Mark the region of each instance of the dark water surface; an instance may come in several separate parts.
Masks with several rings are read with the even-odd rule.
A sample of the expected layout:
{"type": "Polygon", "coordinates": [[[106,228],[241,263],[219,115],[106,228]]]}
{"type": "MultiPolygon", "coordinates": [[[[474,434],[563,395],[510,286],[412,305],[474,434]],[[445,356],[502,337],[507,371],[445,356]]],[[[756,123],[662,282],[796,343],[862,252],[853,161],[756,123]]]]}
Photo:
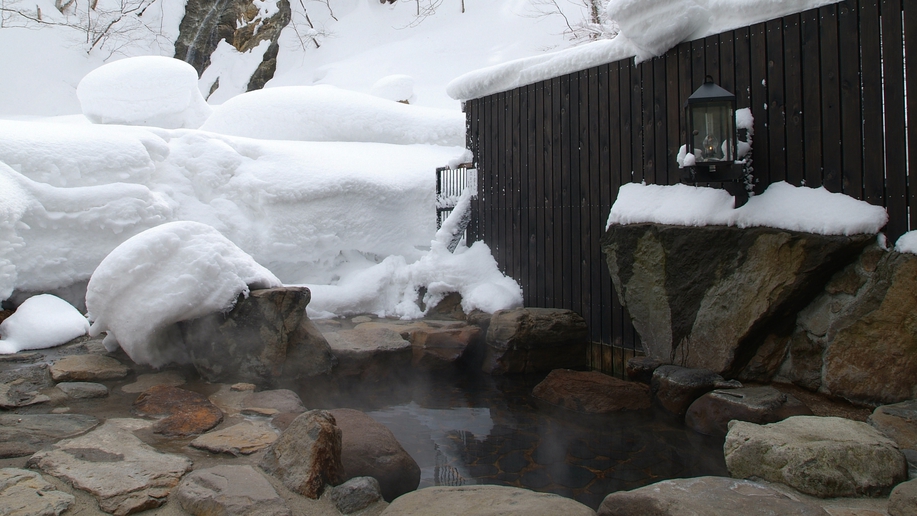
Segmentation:
{"type": "Polygon", "coordinates": [[[347,407],[362,410],[389,428],[423,471],[420,486],[494,484],[528,488],[573,498],[595,509],[609,492],[633,489],[665,479],[709,475],[728,476],[722,452],[723,439],[704,436],[684,427],[682,420],[659,409],[594,417],[554,407],[532,397],[531,390],[546,374],[502,377],[454,372],[407,376],[371,383],[356,381],[341,386],[312,385],[300,393],[308,408],[332,408],[347,407]]]}

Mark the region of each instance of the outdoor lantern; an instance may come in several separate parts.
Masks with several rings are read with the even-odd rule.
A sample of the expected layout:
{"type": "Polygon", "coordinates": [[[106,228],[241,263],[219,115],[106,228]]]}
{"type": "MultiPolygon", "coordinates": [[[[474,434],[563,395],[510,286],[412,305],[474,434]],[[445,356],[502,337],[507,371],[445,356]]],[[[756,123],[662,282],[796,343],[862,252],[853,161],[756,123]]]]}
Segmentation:
{"type": "Polygon", "coordinates": [[[691,182],[702,181],[731,181],[739,178],[742,172],[741,167],[735,166],[736,154],[736,135],[735,122],[736,96],[714,83],[712,77],[707,75],[704,82],[687,100],[685,105],[686,115],[686,153],[694,153],[693,165],[685,166],[686,180],[691,182]]]}

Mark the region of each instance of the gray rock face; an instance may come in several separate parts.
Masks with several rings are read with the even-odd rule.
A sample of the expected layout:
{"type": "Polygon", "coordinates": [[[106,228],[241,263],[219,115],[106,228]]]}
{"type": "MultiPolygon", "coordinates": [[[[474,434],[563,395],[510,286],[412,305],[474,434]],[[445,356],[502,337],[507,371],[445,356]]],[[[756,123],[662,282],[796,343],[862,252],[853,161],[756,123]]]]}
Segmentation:
{"type": "Polygon", "coordinates": [[[904,456],[893,442],[865,423],[834,417],[796,416],[780,422],[765,425],[736,421],[731,422],[724,446],[726,465],[731,475],[738,478],[758,477],[766,480],[785,484],[807,494],[823,497],[883,496],[906,477],[907,465],[904,456]]]}
{"type": "Polygon", "coordinates": [[[99,420],[93,416],[74,414],[0,414],[0,458],[17,457],[30,455],[47,445],[65,438],[74,437],[89,431],[99,425],[99,420]]]}
{"type": "Polygon", "coordinates": [[[78,399],[83,399],[102,398],[108,396],[109,392],[107,387],[101,384],[90,382],[62,382],[57,384],[57,388],[64,392],[69,398],[78,399]]]}
{"type": "Polygon", "coordinates": [[[651,406],[650,389],[646,384],[621,380],[595,371],[583,372],[564,369],[558,369],[553,371],[533,389],[533,396],[555,405],[579,412],[594,414],[646,409],[651,406]]]}
{"type": "Polygon", "coordinates": [[[331,411],[342,433],[342,462],[346,479],[368,476],[373,477],[379,482],[382,495],[389,502],[405,493],[415,490],[420,482],[421,471],[414,459],[405,451],[390,430],[369,416],[359,411],[351,409],[335,409],[331,411]]]}
{"type": "Polygon", "coordinates": [[[691,404],[685,416],[686,425],[699,433],[715,436],[726,436],[729,421],[738,420],[761,424],[776,422],[797,415],[812,415],[811,410],[803,403],[792,395],[785,394],[770,386],[721,390],[715,390],[700,397],[691,404]]]}
{"type": "Polygon", "coordinates": [[[895,442],[902,449],[917,450],[917,399],[904,402],[877,407],[869,418],[868,423],[895,442]]]}
{"type": "Polygon", "coordinates": [[[529,490],[505,486],[489,485],[476,485],[453,487],[430,487],[408,493],[394,500],[381,514],[385,516],[418,516],[471,514],[485,516],[593,516],[596,512],[584,505],[571,499],[552,494],[538,493],[529,490]]]}
{"type": "Polygon", "coordinates": [[[164,503],[169,493],[178,483],[181,477],[191,469],[191,461],[183,456],[161,453],[141,441],[132,432],[147,427],[152,423],[135,419],[111,419],[95,430],[80,437],[63,440],[33,455],[27,464],[71,484],[75,487],[87,491],[96,497],[102,510],[120,516],[156,507],[164,503]]]}
{"type": "Polygon", "coordinates": [[[377,502],[382,500],[379,483],[374,477],[356,477],[334,488],[331,493],[332,500],[338,510],[343,514],[351,514],[361,510],[377,502]]]}
{"type": "Polygon", "coordinates": [[[834,273],[854,260],[856,256],[874,237],[870,235],[844,236],[824,236],[766,228],[702,227],[669,226],[653,224],[611,225],[602,240],[602,246],[616,291],[621,302],[628,310],[648,356],[662,362],[707,369],[731,377],[740,372],[756,353],[770,331],[779,328],[816,295],[834,273]]]}
{"type": "Polygon", "coordinates": [[[41,389],[54,386],[46,364],[28,366],[0,373],[0,408],[8,409],[26,406],[50,401],[49,396],[39,393],[41,389]]]}
{"type": "Polygon", "coordinates": [[[10,468],[2,468],[0,472],[0,514],[7,516],[57,516],[70,508],[74,501],[74,496],[59,491],[51,484],[44,480],[40,474],[26,470],[10,468]]]}
{"type": "Polygon", "coordinates": [[[237,466],[223,465],[216,467],[193,471],[182,480],[174,495],[184,511],[196,516],[222,515],[229,516],[290,516],[292,513],[270,483],[251,466],[237,466]]]}
{"type": "Polygon", "coordinates": [[[740,387],[741,383],[729,384],[719,375],[710,370],[700,369],[693,369],[671,365],[663,365],[654,370],[651,383],[651,388],[655,398],[663,408],[677,415],[684,415],[692,403],[702,395],[716,388],[723,388],[740,387]]]}
{"type": "Polygon", "coordinates": [[[596,513],[600,516],[624,516],[641,515],[664,516],[771,516],[776,515],[829,516],[823,508],[809,503],[793,500],[773,489],[750,481],[719,477],[700,477],[663,481],[634,490],[612,493],[606,497],[596,513]]]}
{"type": "Polygon", "coordinates": [[[232,311],[226,314],[213,314],[197,319],[178,323],[184,342],[195,368],[206,379],[211,382],[244,381],[262,385],[270,385],[283,380],[291,380],[329,373],[334,363],[330,348],[325,340],[307,317],[304,311],[312,296],[306,287],[284,287],[252,291],[247,299],[240,297],[232,311]]]}
{"type": "Polygon", "coordinates": [[[917,256],[906,253],[888,252],[871,245],[862,253],[857,261],[834,276],[819,296],[798,315],[796,329],[789,341],[787,359],[780,367],[779,376],[808,389],[817,390],[853,401],[871,404],[894,403],[912,399],[917,395],[917,313],[917,256]]]}
{"type": "Polygon", "coordinates": [[[341,462],[341,431],[335,424],[335,418],[327,411],[314,410],[302,414],[296,418],[274,443],[268,448],[260,463],[260,467],[270,474],[281,480],[287,488],[309,498],[316,499],[320,496],[326,484],[335,485],[341,483],[343,470],[341,462]]]}
{"type": "Polygon", "coordinates": [[[486,335],[485,356],[483,366],[484,371],[493,374],[541,372],[560,368],[573,369],[583,368],[586,364],[587,329],[585,319],[570,310],[539,308],[517,308],[510,310],[501,310],[494,313],[490,320],[486,335]]]}
{"type": "Polygon", "coordinates": [[[115,359],[107,356],[90,354],[88,355],[73,355],[62,358],[53,363],[50,368],[51,377],[56,382],[93,382],[125,378],[130,372],[129,368],[115,359]]]}
{"type": "Polygon", "coordinates": [[[334,355],[337,360],[336,375],[351,376],[362,378],[379,378],[411,368],[412,350],[408,330],[384,323],[368,322],[357,325],[354,329],[328,333],[326,337],[334,355]]]}
{"type": "Polygon", "coordinates": [[[912,516],[917,514],[917,480],[911,480],[902,483],[895,487],[889,498],[888,507],[888,512],[889,516],[912,516]]]}

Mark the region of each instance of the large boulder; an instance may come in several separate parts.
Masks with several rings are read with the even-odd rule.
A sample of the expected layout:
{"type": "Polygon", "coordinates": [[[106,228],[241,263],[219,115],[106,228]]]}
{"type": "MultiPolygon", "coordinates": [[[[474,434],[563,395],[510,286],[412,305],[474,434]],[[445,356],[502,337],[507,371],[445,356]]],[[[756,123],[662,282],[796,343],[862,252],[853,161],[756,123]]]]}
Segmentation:
{"type": "Polygon", "coordinates": [[[338,486],[334,487],[331,494],[331,498],[337,509],[343,514],[349,514],[354,513],[382,500],[381,490],[378,481],[373,477],[357,477],[349,480],[338,486]]]}
{"type": "Polygon", "coordinates": [[[334,365],[334,358],[326,340],[306,315],[306,307],[311,299],[311,294],[307,287],[281,287],[271,289],[253,290],[247,298],[241,296],[232,310],[225,314],[213,314],[200,318],[178,323],[184,342],[193,365],[204,378],[212,382],[245,381],[263,385],[271,385],[281,381],[315,376],[329,373],[334,365]]]}
{"type": "Polygon", "coordinates": [[[382,495],[388,502],[405,493],[415,490],[419,484],[421,473],[420,468],[414,460],[403,448],[389,429],[366,414],[356,410],[343,408],[330,410],[342,432],[342,460],[344,471],[344,479],[349,479],[366,476],[375,478],[379,483],[382,495]]]}
{"type": "Polygon", "coordinates": [[[775,515],[828,516],[827,512],[818,505],[792,499],[772,488],[751,481],[720,477],[700,477],[694,478],[667,480],[629,491],[621,491],[610,494],[604,499],[597,512],[599,516],[626,516],[641,515],[664,516],[771,516],[775,515]]]}
{"type": "Polygon", "coordinates": [[[796,330],[789,342],[787,357],[780,369],[780,376],[803,387],[867,404],[897,403],[917,397],[917,295],[917,256],[907,253],[888,252],[871,245],[856,262],[834,276],[821,294],[798,315],[796,330]]]}
{"type": "Polygon", "coordinates": [[[654,370],[651,382],[651,390],[656,400],[663,408],[679,416],[683,416],[694,401],[704,394],[716,388],[733,388],[742,386],[736,382],[726,382],[722,376],[706,369],[694,369],[671,365],[663,365],[654,370]]]}
{"type": "Polygon", "coordinates": [[[893,442],[865,423],[835,417],[795,416],[779,422],[763,425],[739,421],[730,422],[724,446],[726,464],[731,476],[739,478],[757,477],[773,482],[783,483],[804,493],[820,497],[884,496],[907,476],[907,464],[904,456],[893,442]]]}
{"type": "Polygon", "coordinates": [[[728,433],[728,421],[737,420],[761,424],[776,422],[797,415],[811,415],[812,411],[802,402],[795,397],[781,392],[769,386],[710,391],[691,403],[685,416],[685,422],[688,427],[700,433],[713,436],[724,436],[728,433]]]}
{"type": "Polygon", "coordinates": [[[437,370],[454,364],[464,357],[468,349],[482,340],[482,333],[479,327],[459,323],[443,328],[420,329],[411,333],[411,341],[413,354],[412,365],[416,368],[426,370],[437,370]]]}
{"type": "Polygon", "coordinates": [[[120,516],[157,507],[165,502],[170,492],[178,483],[181,477],[190,470],[192,463],[187,457],[159,452],[143,442],[134,435],[135,431],[149,427],[152,423],[135,419],[109,419],[100,427],[82,436],[61,441],[44,450],[38,452],[29,459],[28,466],[37,468],[95,496],[102,510],[120,516]]]}
{"type": "Polygon", "coordinates": [[[334,486],[343,482],[343,467],[341,461],[342,438],[340,429],[336,426],[334,417],[328,411],[312,410],[299,415],[283,432],[279,437],[266,451],[260,462],[260,467],[281,481],[290,490],[312,499],[318,499],[322,493],[326,484],[334,486]]]}
{"type": "Polygon", "coordinates": [[[185,512],[197,516],[221,515],[232,516],[291,516],[292,512],[268,481],[251,466],[220,465],[215,467],[194,471],[185,477],[175,491],[175,497],[185,512]]]}
{"type": "Polygon", "coordinates": [[[425,488],[403,495],[392,502],[380,515],[385,516],[422,516],[437,515],[526,516],[594,516],[595,512],[588,507],[571,499],[552,494],[534,492],[529,490],[513,487],[493,485],[474,485],[453,487],[442,486],[425,488]]]}
{"type": "Polygon", "coordinates": [[[337,361],[335,375],[355,377],[363,379],[377,379],[399,374],[411,368],[412,354],[412,346],[409,340],[411,331],[400,326],[375,322],[363,322],[352,329],[326,333],[326,338],[337,361]]]}
{"type": "Polygon", "coordinates": [[[662,362],[712,370],[731,378],[745,367],[771,332],[793,320],[795,313],[815,297],[833,274],[854,260],[857,255],[874,237],[870,235],[827,236],[761,227],[747,228],[716,226],[688,227],[644,223],[610,226],[602,240],[602,247],[616,292],[631,316],[647,355],[662,362]]]}
{"type": "Polygon", "coordinates": [[[587,331],[586,322],[581,316],[570,310],[543,308],[518,308],[496,311],[490,319],[486,335],[483,371],[494,374],[542,372],[559,368],[580,369],[586,367],[587,331]]]}
{"type": "Polygon", "coordinates": [[[877,407],[870,416],[867,422],[895,442],[902,449],[917,450],[917,400],[909,400],[909,401],[877,407]]]}
{"type": "Polygon", "coordinates": [[[889,516],[912,516],[917,514],[917,480],[911,480],[902,483],[895,487],[890,495],[888,505],[888,512],[889,516]]]}
{"type": "Polygon", "coordinates": [[[650,389],[646,384],[621,380],[596,371],[584,372],[562,369],[555,369],[532,390],[534,396],[547,402],[574,411],[592,414],[600,414],[630,410],[648,409],[651,405],[650,389]]]}

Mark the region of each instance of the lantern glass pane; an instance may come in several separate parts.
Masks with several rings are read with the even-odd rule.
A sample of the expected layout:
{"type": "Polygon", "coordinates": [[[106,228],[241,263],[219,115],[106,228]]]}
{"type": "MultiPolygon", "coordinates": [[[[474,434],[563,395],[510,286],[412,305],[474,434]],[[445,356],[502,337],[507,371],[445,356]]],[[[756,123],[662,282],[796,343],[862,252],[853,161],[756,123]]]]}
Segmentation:
{"type": "Polygon", "coordinates": [[[734,150],[735,126],[732,102],[718,101],[720,102],[699,102],[689,105],[691,129],[690,139],[697,162],[712,162],[731,161],[735,159],[734,150]]]}

